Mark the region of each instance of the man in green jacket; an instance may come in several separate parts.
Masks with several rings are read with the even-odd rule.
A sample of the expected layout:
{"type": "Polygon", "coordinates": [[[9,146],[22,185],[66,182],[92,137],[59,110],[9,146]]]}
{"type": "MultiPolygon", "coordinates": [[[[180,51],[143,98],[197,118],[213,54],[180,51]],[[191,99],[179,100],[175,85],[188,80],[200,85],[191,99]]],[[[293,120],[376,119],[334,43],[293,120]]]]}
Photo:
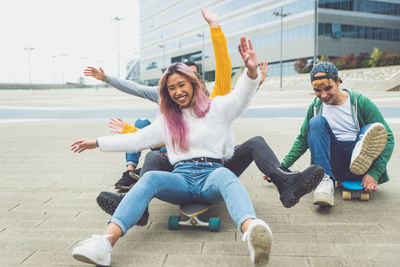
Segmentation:
{"type": "Polygon", "coordinates": [[[308,109],[306,117],[300,131],[290,151],[284,158],[283,167],[288,168],[309,148],[311,153],[311,163],[320,165],[325,170],[325,175],[314,193],[314,204],[324,206],[334,206],[334,186],[335,180],[361,180],[365,191],[372,192],[378,190],[378,185],[389,180],[387,173],[387,164],[392,154],[394,143],[394,135],[376,105],[369,99],[359,93],[344,89],[340,89],[338,85],[342,82],[338,75],[337,67],[329,62],[323,62],[314,66],[311,72],[311,82],[316,97],[308,109]]]}

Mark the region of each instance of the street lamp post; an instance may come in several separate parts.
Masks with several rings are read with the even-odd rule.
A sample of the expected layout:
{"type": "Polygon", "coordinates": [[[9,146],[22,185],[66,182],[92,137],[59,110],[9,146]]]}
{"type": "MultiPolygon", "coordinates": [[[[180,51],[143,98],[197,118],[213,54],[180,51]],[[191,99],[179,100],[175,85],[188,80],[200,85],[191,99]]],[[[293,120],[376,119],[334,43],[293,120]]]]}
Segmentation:
{"type": "Polygon", "coordinates": [[[35,48],[33,47],[25,47],[24,50],[27,51],[28,57],[28,64],[29,80],[29,89],[32,89],[31,71],[30,55],[30,52],[35,48]]]}
{"type": "Polygon", "coordinates": [[[314,66],[317,62],[318,50],[318,0],[315,0],[314,7],[314,53],[313,62],[314,66]]]}
{"type": "Polygon", "coordinates": [[[117,40],[117,56],[118,72],[118,78],[120,78],[120,59],[119,42],[119,22],[125,18],[117,16],[116,16],[112,18],[116,23],[117,40]]]}
{"type": "Polygon", "coordinates": [[[65,58],[68,54],[64,52],[63,53],[59,53],[58,56],[61,56],[63,58],[62,61],[62,81],[64,89],[65,87],[65,58]]]}
{"type": "Polygon", "coordinates": [[[205,34],[203,30],[201,34],[197,34],[197,36],[202,38],[202,54],[201,52],[202,60],[202,65],[201,69],[202,73],[202,78],[204,81],[205,77],[205,73],[204,60],[205,55],[204,50],[205,46],[204,43],[205,45],[204,39],[205,41],[205,34]]]}
{"type": "Polygon", "coordinates": [[[281,28],[280,45],[280,87],[282,90],[282,82],[283,62],[282,64],[283,58],[283,17],[289,16],[291,14],[287,13],[283,13],[283,7],[281,7],[279,12],[276,11],[272,13],[276,16],[279,16],[281,20],[281,28]]]}

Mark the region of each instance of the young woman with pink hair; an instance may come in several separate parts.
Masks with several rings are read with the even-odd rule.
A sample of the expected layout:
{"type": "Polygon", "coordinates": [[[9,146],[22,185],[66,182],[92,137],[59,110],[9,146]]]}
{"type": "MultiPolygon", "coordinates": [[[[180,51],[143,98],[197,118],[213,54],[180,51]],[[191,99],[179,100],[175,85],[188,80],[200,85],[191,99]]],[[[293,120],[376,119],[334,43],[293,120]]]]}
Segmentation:
{"type": "Polygon", "coordinates": [[[159,82],[160,104],[161,115],[149,126],[137,132],[123,135],[103,137],[90,140],[79,140],[71,145],[71,150],[77,153],[98,147],[103,151],[138,151],[164,142],[167,148],[169,161],[175,166],[172,172],[153,171],[147,172],[127,194],[118,206],[103,235],[94,235],[76,246],[73,251],[74,258],[84,262],[102,265],[111,265],[111,249],[118,239],[137,223],[149,203],[154,197],[173,204],[188,204],[196,202],[211,204],[224,201],[231,216],[248,245],[252,262],[261,266],[268,262],[272,241],[272,232],[265,222],[257,218],[251,201],[247,192],[235,174],[222,166],[222,161],[232,157],[234,145],[231,124],[247,107],[255,93],[259,82],[259,76],[257,72],[258,62],[250,40],[247,45],[246,39],[242,37],[238,48],[247,69],[239,79],[233,91],[225,96],[220,96],[210,99],[205,95],[203,85],[193,71],[183,63],[176,63],[168,68],[159,82]]]}

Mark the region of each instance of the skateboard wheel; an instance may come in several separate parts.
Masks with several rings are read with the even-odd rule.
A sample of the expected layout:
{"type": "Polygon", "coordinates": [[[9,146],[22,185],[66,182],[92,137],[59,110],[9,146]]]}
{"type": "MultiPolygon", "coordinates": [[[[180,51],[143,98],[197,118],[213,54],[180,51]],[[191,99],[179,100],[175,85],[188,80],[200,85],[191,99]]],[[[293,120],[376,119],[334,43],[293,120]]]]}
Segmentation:
{"type": "Polygon", "coordinates": [[[179,228],[179,216],[170,216],[168,222],[168,228],[171,230],[178,230],[179,228]]]}
{"type": "Polygon", "coordinates": [[[209,231],[214,232],[219,232],[220,230],[220,219],[218,218],[209,218],[209,231]]]}
{"type": "Polygon", "coordinates": [[[361,193],[360,198],[361,201],[368,201],[369,199],[369,193],[361,193]]]}
{"type": "Polygon", "coordinates": [[[342,194],[342,199],[345,200],[351,200],[351,192],[345,191],[343,191],[342,194]]]}

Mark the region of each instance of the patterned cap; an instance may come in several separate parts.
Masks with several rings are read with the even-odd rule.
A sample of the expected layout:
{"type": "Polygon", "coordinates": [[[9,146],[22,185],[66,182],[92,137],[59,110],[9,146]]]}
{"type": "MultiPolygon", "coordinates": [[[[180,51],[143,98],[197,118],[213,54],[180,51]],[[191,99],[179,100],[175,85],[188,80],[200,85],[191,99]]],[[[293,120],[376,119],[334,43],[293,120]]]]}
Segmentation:
{"type": "Polygon", "coordinates": [[[320,72],[326,73],[326,76],[331,79],[336,80],[338,77],[338,71],[336,67],[333,63],[329,62],[321,62],[315,65],[314,65],[311,71],[310,76],[311,81],[313,81],[314,75],[320,72]]]}

